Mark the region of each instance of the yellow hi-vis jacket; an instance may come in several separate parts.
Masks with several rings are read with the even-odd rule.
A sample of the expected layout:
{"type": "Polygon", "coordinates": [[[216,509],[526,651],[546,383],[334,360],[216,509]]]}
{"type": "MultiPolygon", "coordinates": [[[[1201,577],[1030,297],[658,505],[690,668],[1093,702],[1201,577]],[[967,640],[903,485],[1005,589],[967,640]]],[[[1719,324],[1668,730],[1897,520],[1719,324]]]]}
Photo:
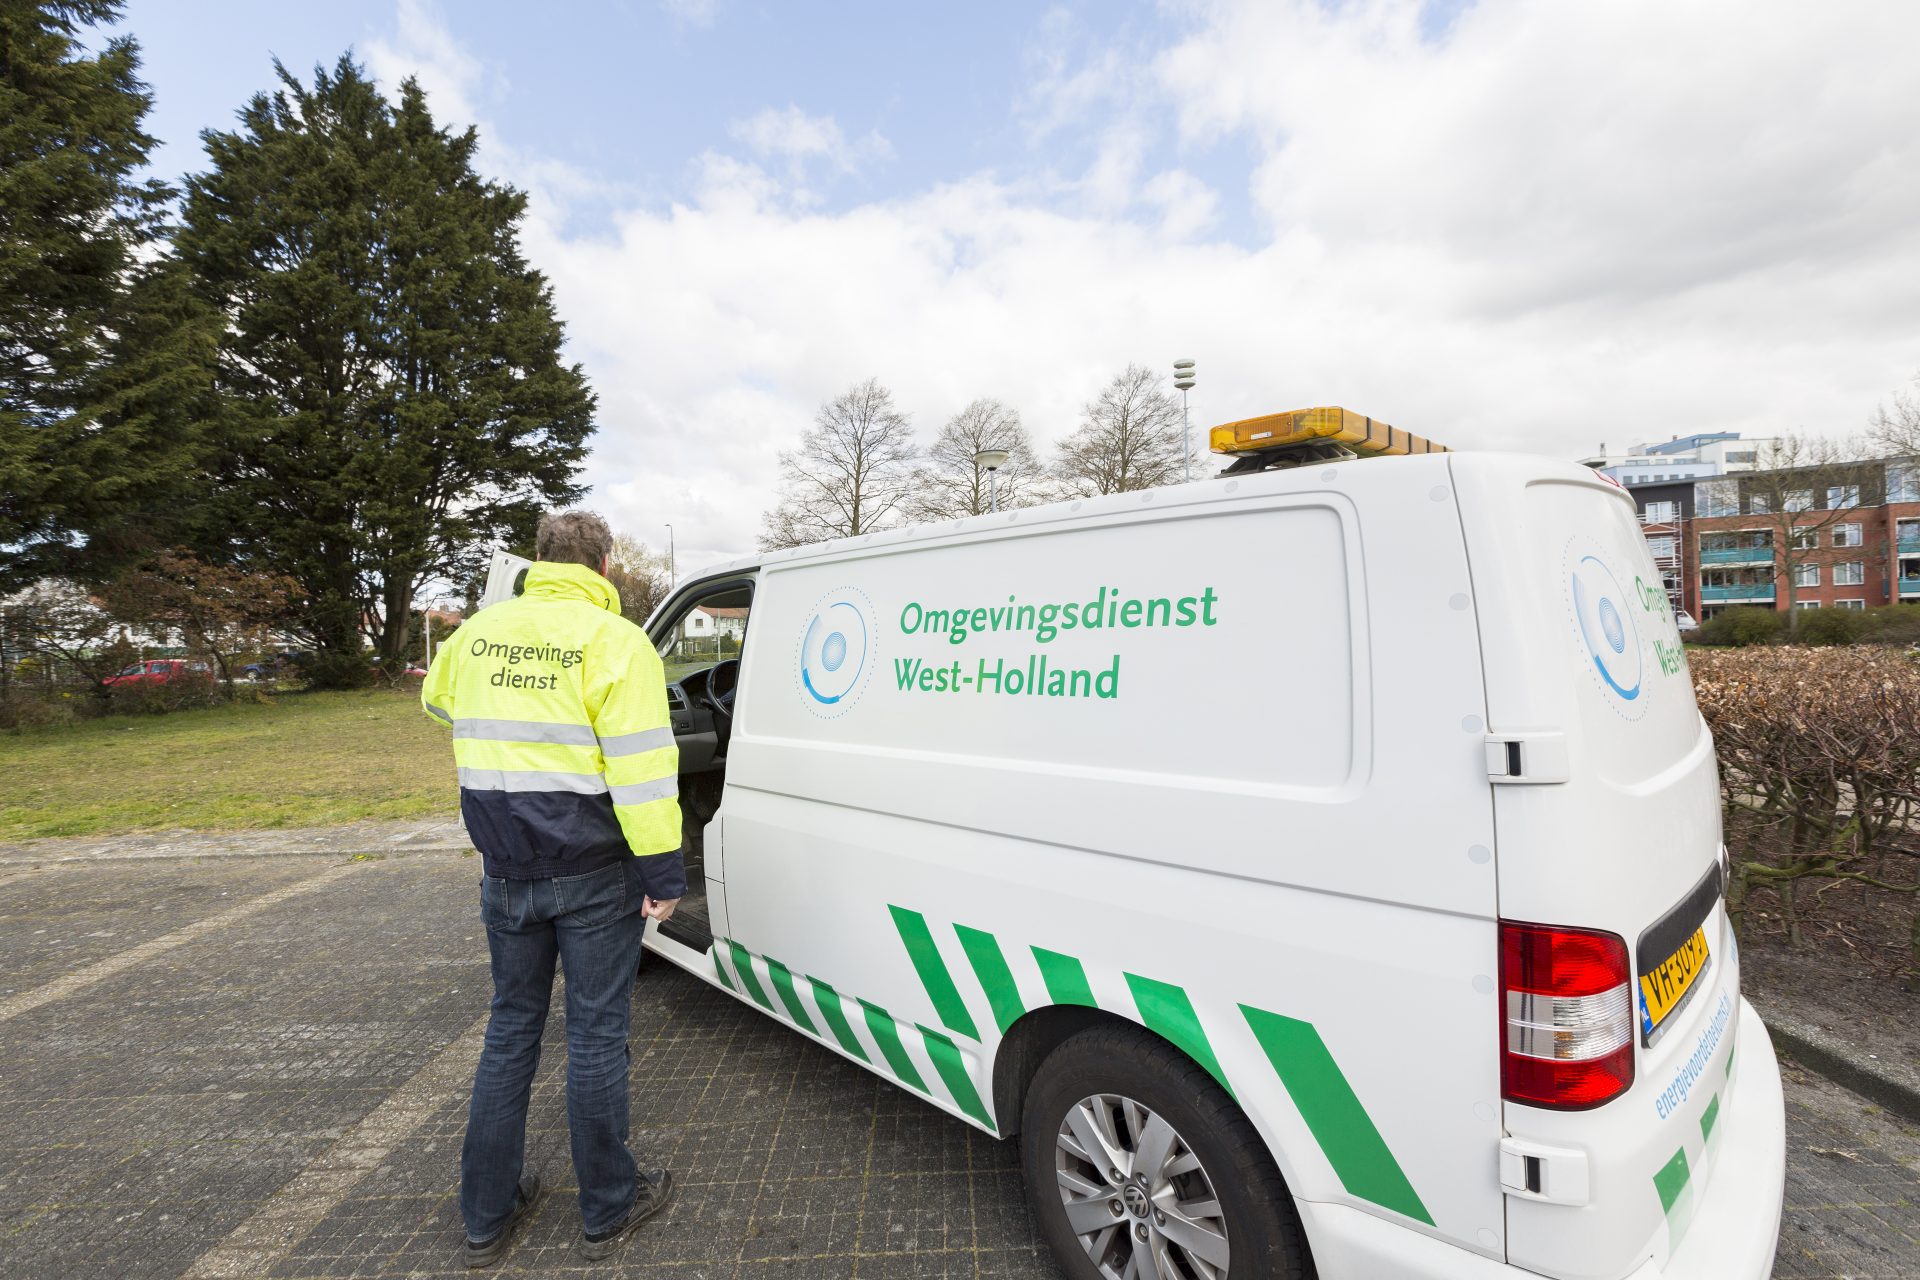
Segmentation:
{"type": "Polygon", "coordinates": [[[489,875],[520,879],[583,874],[630,855],[643,859],[647,894],[657,900],[681,897],[685,890],[677,786],[678,753],[670,722],[662,663],[645,633],[621,616],[617,590],[597,572],[572,563],[538,562],[527,571],[523,595],[479,611],[442,643],[423,685],[422,700],[427,714],[452,727],[463,818],[489,875]]]}

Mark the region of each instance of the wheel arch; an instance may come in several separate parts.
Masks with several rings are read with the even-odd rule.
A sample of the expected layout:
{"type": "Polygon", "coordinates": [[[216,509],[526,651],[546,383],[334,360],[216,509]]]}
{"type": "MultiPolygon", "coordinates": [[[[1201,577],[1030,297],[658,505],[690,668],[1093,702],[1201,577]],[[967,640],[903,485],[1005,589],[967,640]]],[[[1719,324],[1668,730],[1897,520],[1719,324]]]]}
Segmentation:
{"type": "MultiPolygon", "coordinates": [[[[1163,1044],[1205,1071],[1209,1068],[1180,1044],[1136,1020],[1107,1010],[1076,1004],[1054,1004],[1033,1009],[1022,1015],[1007,1030],[996,1051],[992,1069],[992,1095],[996,1122],[1001,1136],[1011,1138],[1020,1132],[1023,1120],[1022,1113],[1029,1088],[1043,1060],[1067,1040],[1086,1031],[1106,1027],[1123,1029],[1163,1044]]],[[[1242,1104],[1235,1100],[1235,1104],[1251,1123],[1255,1123],[1242,1104]]],[[[1269,1155],[1276,1158],[1278,1154],[1269,1149],[1269,1155]]]]}

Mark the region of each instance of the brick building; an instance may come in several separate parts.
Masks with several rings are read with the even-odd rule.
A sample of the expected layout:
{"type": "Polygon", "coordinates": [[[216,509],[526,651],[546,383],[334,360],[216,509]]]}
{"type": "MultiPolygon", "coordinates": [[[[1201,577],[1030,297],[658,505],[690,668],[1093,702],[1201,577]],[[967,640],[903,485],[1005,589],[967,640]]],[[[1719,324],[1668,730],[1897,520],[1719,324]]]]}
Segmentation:
{"type": "Polygon", "coordinates": [[[1838,470],[1752,472],[1679,483],[1635,485],[1631,490],[1644,532],[1673,604],[1702,620],[1738,604],[1786,609],[1789,593],[1784,579],[1791,560],[1795,579],[1792,594],[1796,608],[1863,608],[1893,603],[1920,603],[1920,464],[1912,461],[1863,461],[1838,470]],[[1774,544],[1783,534],[1796,540],[1788,555],[1774,544]],[[1786,534],[1786,517],[1773,511],[1776,504],[1799,532],[1786,534]]]}

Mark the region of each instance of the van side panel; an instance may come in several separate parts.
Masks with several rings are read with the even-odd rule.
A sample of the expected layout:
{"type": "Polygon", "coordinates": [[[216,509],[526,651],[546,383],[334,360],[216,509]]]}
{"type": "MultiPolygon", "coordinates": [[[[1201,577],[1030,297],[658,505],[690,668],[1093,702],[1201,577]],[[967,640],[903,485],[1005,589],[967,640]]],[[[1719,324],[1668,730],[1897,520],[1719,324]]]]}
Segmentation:
{"type": "Polygon", "coordinates": [[[1006,1132],[1015,1118],[990,1115],[992,1054],[1014,1019],[1050,1005],[1090,1004],[1145,1025],[1187,1051],[1233,1093],[1270,1145],[1296,1196],[1357,1208],[1497,1258],[1505,1243],[1497,1164],[1492,815],[1485,770],[1478,640],[1460,529],[1444,459],[1426,458],[1257,476],[1026,512],[772,560],[762,569],[724,800],[730,929],[771,1012],[984,1127],[1006,1132]],[[831,1003],[850,1010],[851,1050],[826,1016],[831,1003]],[[794,1002],[772,985],[791,974],[794,1002]]]}

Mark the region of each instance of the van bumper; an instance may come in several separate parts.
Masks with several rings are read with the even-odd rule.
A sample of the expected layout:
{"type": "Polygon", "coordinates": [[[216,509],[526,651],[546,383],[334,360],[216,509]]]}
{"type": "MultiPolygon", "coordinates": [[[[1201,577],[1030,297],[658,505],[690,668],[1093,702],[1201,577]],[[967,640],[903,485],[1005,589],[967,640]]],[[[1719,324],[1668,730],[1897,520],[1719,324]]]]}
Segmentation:
{"type": "Polygon", "coordinates": [[[1782,1212],[1785,1167],[1784,1100],[1776,1057],[1764,1024],[1749,1002],[1741,999],[1737,1070],[1728,1095],[1726,1130],[1706,1194],[1680,1244],[1663,1266],[1650,1263],[1631,1274],[1631,1280],[1763,1280],[1771,1274],[1782,1212]]]}
{"type": "MultiPolygon", "coordinates": [[[[1783,1098],[1777,1061],[1765,1025],[1744,998],[1739,1005],[1738,1068],[1726,1098],[1724,1130],[1709,1185],[1677,1250],[1663,1264],[1650,1261],[1631,1273],[1627,1280],[1764,1280],[1771,1275],[1782,1210],[1785,1162],[1783,1098]]],[[[1420,1277],[1424,1280],[1514,1280],[1537,1275],[1344,1206],[1296,1200],[1323,1280],[1372,1280],[1384,1276],[1420,1277]]]]}

